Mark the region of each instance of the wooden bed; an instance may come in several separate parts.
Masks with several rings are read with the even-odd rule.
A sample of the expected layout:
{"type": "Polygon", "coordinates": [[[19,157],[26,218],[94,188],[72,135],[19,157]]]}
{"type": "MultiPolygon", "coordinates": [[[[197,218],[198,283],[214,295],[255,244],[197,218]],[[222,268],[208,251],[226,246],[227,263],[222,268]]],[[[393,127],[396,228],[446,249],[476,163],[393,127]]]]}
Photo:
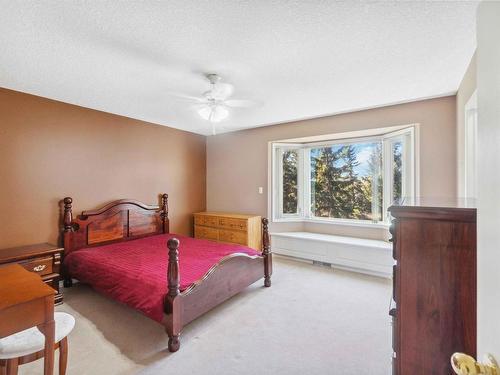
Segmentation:
{"type": "MultiPolygon", "coordinates": [[[[265,287],[271,286],[272,262],[268,229],[268,221],[265,217],[262,221],[263,229],[263,254],[251,256],[241,253],[230,254],[211,266],[203,277],[181,292],[180,287],[179,258],[179,240],[171,237],[166,245],[165,252],[168,246],[167,291],[163,301],[163,318],[162,322],[169,337],[168,348],[171,353],[177,351],[181,345],[179,339],[182,327],[263,277],[265,287]]],[[[169,233],[168,202],[168,194],[161,194],[161,205],[148,205],[135,200],[125,199],[114,201],[96,210],[84,211],[74,220],[72,213],[72,197],[64,198],[63,232],[65,257],[72,252],[93,247],[133,240],[145,237],[169,233]]],[[[63,268],[64,286],[69,288],[72,284],[72,275],[63,268]]]]}

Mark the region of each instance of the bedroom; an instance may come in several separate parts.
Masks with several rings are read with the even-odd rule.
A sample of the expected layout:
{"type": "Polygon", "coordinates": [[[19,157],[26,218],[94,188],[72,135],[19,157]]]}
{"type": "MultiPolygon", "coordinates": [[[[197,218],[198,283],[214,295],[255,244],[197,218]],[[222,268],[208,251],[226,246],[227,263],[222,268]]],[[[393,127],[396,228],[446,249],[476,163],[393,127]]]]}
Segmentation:
{"type": "MultiPolygon", "coordinates": [[[[500,8],[497,2],[256,2],[229,2],[1,1],[0,46],[0,271],[15,263],[36,268],[44,280],[59,289],[55,311],[68,313],[76,320],[68,339],[68,374],[244,373],[391,374],[394,359],[392,310],[394,261],[389,226],[395,216],[403,226],[406,218],[388,208],[400,197],[453,201],[470,196],[479,200],[459,212],[466,216],[477,210],[477,271],[475,239],[471,240],[470,253],[450,256],[450,262],[459,264],[448,292],[470,288],[467,309],[475,313],[463,329],[471,346],[440,336],[456,350],[440,353],[448,358],[458,350],[481,360],[486,352],[498,357],[498,257],[494,244],[498,239],[497,171],[499,56],[497,40],[500,8]],[[142,258],[131,248],[135,263],[119,278],[125,247],[136,241],[161,238],[157,259],[142,258]],[[80,259],[104,247],[104,257],[91,264],[80,259]],[[199,256],[213,245],[215,258],[199,256]],[[148,314],[147,300],[157,305],[154,313],[148,314]],[[162,280],[158,295],[154,294],[156,277],[162,280]],[[171,232],[180,239],[166,247],[171,232]],[[53,247],[27,248],[45,242],[53,247]],[[352,201],[341,198],[358,191],[352,201]],[[170,305],[162,299],[172,292],[170,305]],[[127,199],[104,209],[106,204],[127,199]]],[[[439,273],[430,262],[399,269],[395,284],[402,283],[401,274],[417,276],[421,270],[432,283],[439,273]]],[[[19,374],[42,374],[47,355],[42,359],[19,365],[19,374]]],[[[401,374],[439,373],[444,361],[437,355],[433,370],[398,368],[401,374]]],[[[1,318],[0,341],[12,333],[12,322],[1,318]]],[[[429,352],[417,350],[412,362],[400,348],[408,363],[423,362],[429,352]]],[[[6,345],[0,347],[0,371],[14,371],[1,355],[6,345]]],[[[397,327],[402,345],[413,330],[397,327]]],[[[460,218],[475,236],[475,223],[464,216],[460,218]]],[[[438,212],[427,212],[426,221],[441,220],[438,212]]],[[[53,353],[56,368],[61,347],[53,353]]],[[[404,246],[404,237],[398,236],[397,246],[404,246]]],[[[443,234],[436,242],[451,240],[443,234]]]]}

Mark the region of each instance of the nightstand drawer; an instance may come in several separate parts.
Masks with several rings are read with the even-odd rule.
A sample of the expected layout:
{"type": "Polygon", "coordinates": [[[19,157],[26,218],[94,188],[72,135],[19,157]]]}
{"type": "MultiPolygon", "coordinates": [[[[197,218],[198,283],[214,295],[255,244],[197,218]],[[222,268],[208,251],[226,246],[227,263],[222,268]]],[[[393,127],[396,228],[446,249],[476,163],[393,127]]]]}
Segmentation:
{"type": "Polygon", "coordinates": [[[55,274],[51,274],[53,275],[48,275],[44,277],[42,277],[42,279],[46,284],[50,286],[56,291],[55,300],[55,304],[57,305],[61,303],[63,298],[61,291],[59,287],[59,275],[55,274]]]}
{"type": "Polygon", "coordinates": [[[40,276],[45,283],[53,287],[57,292],[55,299],[56,304],[62,303],[63,297],[62,292],[59,288],[59,282],[61,279],[60,269],[64,249],[60,247],[46,243],[27,245],[4,249],[0,249],[0,267],[10,264],[18,264],[27,270],[40,276]]]}
{"type": "Polygon", "coordinates": [[[20,265],[24,267],[28,271],[36,273],[43,276],[49,274],[53,273],[53,257],[51,256],[49,257],[39,258],[28,260],[30,261],[19,262],[20,265]]]}

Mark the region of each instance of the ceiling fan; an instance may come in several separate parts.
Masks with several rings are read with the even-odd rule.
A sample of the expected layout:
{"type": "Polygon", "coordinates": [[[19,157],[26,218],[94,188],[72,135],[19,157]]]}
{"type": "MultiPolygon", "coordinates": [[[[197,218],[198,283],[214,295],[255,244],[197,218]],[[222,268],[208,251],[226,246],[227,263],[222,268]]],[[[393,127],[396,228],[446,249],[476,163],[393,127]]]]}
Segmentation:
{"type": "Polygon", "coordinates": [[[221,82],[221,78],[218,74],[210,73],[205,75],[210,84],[210,89],[202,94],[200,97],[181,94],[175,94],[173,95],[179,98],[186,99],[192,102],[195,109],[199,116],[205,120],[209,121],[212,125],[212,134],[215,134],[215,124],[220,122],[228,117],[232,108],[246,108],[259,105],[259,103],[251,100],[237,99],[230,99],[234,90],[234,86],[228,83],[221,82]]]}

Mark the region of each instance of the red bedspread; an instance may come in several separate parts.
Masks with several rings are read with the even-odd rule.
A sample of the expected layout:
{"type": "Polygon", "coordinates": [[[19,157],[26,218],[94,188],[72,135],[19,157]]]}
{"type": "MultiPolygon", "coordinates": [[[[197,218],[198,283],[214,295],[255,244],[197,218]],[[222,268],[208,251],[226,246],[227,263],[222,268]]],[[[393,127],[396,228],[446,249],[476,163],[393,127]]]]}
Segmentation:
{"type": "Polygon", "coordinates": [[[225,256],[235,253],[244,253],[250,255],[260,255],[255,250],[241,245],[222,244],[211,241],[196,239],[174,234],[166,234],[153,236],[135,240],[73,251],[65,257],[64,263],[71,276],[84,283],[90,284],[95,290],[138,310],[154,320],[161,322],[163,315],[163,299],[167,292],[168,239],[174,237],[180,239],[179,254],[181,291],[186,289],[196,281],[203,277],[208,270],[225,256]]]}

